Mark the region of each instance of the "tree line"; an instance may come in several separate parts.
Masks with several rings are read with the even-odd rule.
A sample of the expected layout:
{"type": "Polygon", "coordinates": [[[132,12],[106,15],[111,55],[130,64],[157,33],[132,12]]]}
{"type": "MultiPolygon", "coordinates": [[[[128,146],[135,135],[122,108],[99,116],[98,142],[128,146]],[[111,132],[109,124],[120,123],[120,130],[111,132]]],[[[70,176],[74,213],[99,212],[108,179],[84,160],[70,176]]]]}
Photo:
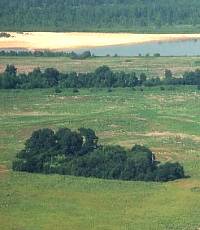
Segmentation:
{"type": "Polygon", "coordinates": [[[200,17],[200,13],[198,9],[200,8],[200,2],[197,0],[144,0],[74,0],[0,0],[0,11],[0,30],[3,31],[81,31],[145,31],[156,31],[163,27],[173,27],[175,32],[183,25],[185,25],[185,29],[189,30],[191,26],[196,26],[194,31],[199,31],[200,17]]]}
{"type": "Polygon", "coordinates": [[[200,70],[198,69],[194,71],[189,72],[185,72],[180,78],[175,78],[170,70],[165,70],[165,77],[162,79],[158,77],[152,78],[148,78],[145,73],[141,73],[138,77],[135,72],[127,73],[123,71],[119,72],[114,72],[107,66],[101,66],[97,68],[94,72],[88,73],[78,73],[74,72],[68,73],[60,73],[57,69],[53,68],[48,68],[43,71],[38,68],[33,69],[33,71],[27,74],[23,73],[17,73],[17,68],[13,65],[7,65],[5,70],[0,76],[0,89],[23,89],[46,88],[51,88],[53,87],[57,89],[68,88],[72,88],[76,89],[81,88],[95,88],[93,87],[102,88],[131,87],[142,86],[150,87],[154,86],[175,85],[197,85],[200,90],[200,70]]]}
{"type": "Polygon", "coordinates": [[[179,179],[185,177],[183,167],[178,163],[161,163],[155,160],[155,156],[150,149],[144,146],[136,145],[129,149],[128,150],[120,146],[98,145],[98,138],[93,130],[88,128],[81,128],[77,131],[73,131],[67,128],[61,128],[56,132],[51,129],[45,128],[33,132],[30,138],[25,143],[25,148],[17,154],[16,159],[13,163],[13,170],[20,171],[26,171],[32,173],[43,173],[50,174],[54,173],[66,175],[70,175],[88,177],[93,177],[107,179],[113,179],[141,181],[167,181],[179,179]]]}
{"type": "Polygon", "coordinates": [[[90,51],[85,51],[79,54],[79,53],[74,52],[70,52],[58,51],[54,52],[49,50],[39,51],[40,50],[32,51],[16,50],[18,51],[12,50],[9,51],[3,50],[0,51],[0,56],[11,57],[68,57],[72,59],[85,59],[89,58],[93,56],[90,51]]]}

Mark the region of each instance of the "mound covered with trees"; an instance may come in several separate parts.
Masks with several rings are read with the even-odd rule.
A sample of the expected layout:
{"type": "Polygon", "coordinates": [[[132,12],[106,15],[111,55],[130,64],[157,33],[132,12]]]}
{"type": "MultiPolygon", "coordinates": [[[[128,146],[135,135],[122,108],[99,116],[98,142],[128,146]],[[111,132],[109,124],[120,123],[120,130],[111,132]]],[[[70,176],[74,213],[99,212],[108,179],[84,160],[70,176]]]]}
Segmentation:
{"type": "Polygon", "coordinates": [[[199,31],[200,17],[199,11],[200,3],[198,0],[144,0],[0,0],[0,30],[3,31],[135,31],[165,31],[166,27],[172,28],[171,30],[175,32],[179,30],[183,32],[188,31],[199,31]],[[181,24],[186,27],[181,28],[181,24]]]}
{"type": "MultiPolygon", "coordinates": [[[[194,71],[189,72],[185,72],[182,77],[173,77],[171,70],[165,70],[165,76],[163,79],[158,77],[150,78],[144,73],[141,73],[138,77],[135,72],[127,73],[123,71],[119,72],[114,72],[107,66],[101,66],[97,68],[94,72],[88,73],[79,73],[75,72],[67,73],[60,73],[57,69],[53,68],[48,68],[43,71],[38,68],[33,69],[33,71],[27,74],[23,73],[17,73],[17,68],[13,65],[7,65],[5,70],[0,76],[0,89],[23,89],[46,88],[50,88],[54,87],[60,91],[61,88],[75,88],[73,89],[82,88],[105,88],[128,87],[145,86],[150,87],[154,86],[171,85],[196,85],[200,88],[200,70],[198,69],[194,71]]],[[[80,58],[75,56],[74,58],[80,58]]]]}
{"type": "Polygon", "coordinates": [[[55,173],[59,174],[110,179],[132,180],[149,181],[168,181],[183,178],[184,176],[184,168],[178,163],[171,163],[169,162],[162,164],[156,160],[154,155],[151,150],[143,146],[135,145],[132,149],[128,150],[120,146],[104,146],[98,144],[98,138],[92,129],[81,128],[77,131],[73,131],[67,128],[62,128],[55,132],[52,130],[47,128],[45,129],[41,129],[33,132],[31,137],[26,141],[24,149],[17,154],[16,159],[13,163],[13,170],[20,171],[25,171],[33,173],[55,173]]]}

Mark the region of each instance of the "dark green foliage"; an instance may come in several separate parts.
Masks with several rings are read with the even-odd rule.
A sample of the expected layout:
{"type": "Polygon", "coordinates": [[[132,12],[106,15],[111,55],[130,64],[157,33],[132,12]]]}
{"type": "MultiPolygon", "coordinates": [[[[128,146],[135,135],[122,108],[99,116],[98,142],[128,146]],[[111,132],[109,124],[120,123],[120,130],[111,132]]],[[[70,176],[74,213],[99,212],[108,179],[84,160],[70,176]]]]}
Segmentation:
{"type": "Polygon", "coordinates": [[[58,70],[57,70],[53,68],[48,68],[46,69],[45,70],[43,76],[46,80],[47,87],[51,87],[56,86],[58,85],[59,75],[59,74],[58,70]]]}
{"type": "Polygon", "coordinates": [[[7,65],[5,70],[5,74],[16,76],[17,71],[17,67],[16,69],[14,65],[7,65]]]}
{"type": "Polygon", "coordinates": [[[83,145],[81,151],[82,154],[86,154],[84,153],[90,152],[97,148],[98,140],[98,138],[93,130],[88,128],[80,128],[79,130],[80,134],[83,138],[83,145]]]}
{"type": "Polygon", "coordinates": [[[39,68],[36,68],[31,72],[27,74],[16,74],[16,69],[13,65],[8,65],[3,75],[0,80],[0,87],[5,89],[9,88],[10,89],[21,88],[25,89],[32,88],[48,88],[52,87],[67,88],[73,88],[73,93],[79,93],[78,88],[104,87],[109,87],[107,88],[116,87],[133,87],[141,84],[137,77],[135,73],[131,73],[119,72],[115,73],[111,71],[109,67],[106,66],[98,67],[94,73],[75,73],[75,72],[64,74],[61,73],[57,70],[53,68],[46,68],[43,73],[39,68]]]}
{"type": "Polygon", "coordinates": [[[178,163],[172,163],[168,162],[164,164],[159,166],[156,170],[155,173],[155,180],[158,181],[167,181],[172,180],[179,179],[184,177],[184,171],[182,166],[178,163]]]}
{"type": "Polygon", "coordinates": [[[76,132],[66,128],[62,128],[55,132],[50,129],[43,129],[33,132],[31,138],[26,141],[24,149],[17,154],[17,158],[13,163],[13,170],[20,171],[47,173],[53,173],[89,177],[94,177],[108,179],[137,180],[148,181],[166,181],[184,178],[184,171],[182,166],[177,163],[168,163],[160,165],[156,162],[154,154],[147,147],[136,145],[130,150],[126,150],[120,146],[102,146],[98,145],[98,138],[92,129],[81,128],[76,132]]]}
{"type": "Polygon", "coordinates": [[[200,69],[196,69],[195,71],[187,72],[184,73],[183,78],[183,84],[190,85],[200,85],[200,69]]]}
{"type": "Polygon", "coordinates": [[[67,156],[68,155],[72,155],[79,154],[80,150],[81,151],[83,144],[83,136],[80,134],[76,132],[71,131],[71,130],[66,128],[62,128],[57,131],[55,135],[57,142],[57,143],[60,153],[67,156]]]}
{"type": "MultiPolygon", "coordinates": [[[[17,69],[12,65],[7,65],[7,66],[3,74],[1,74],[0,81],[0,88],[7,89],[15,89],[20,88],[24,89],[41,88],[47,88],[56,87],[57,89],[66,88],[72,88],[74,93],[78,93],[79,92],[78,88],[91,88],[95,87],[102,88],[108,88],[108,92],[112,92],[112,88],[121,87],[128,87],[133,88],[136,86],[145,86],[150,87],[157,86],[161,86],[160,90],[164,90],[164,87],[161,85],[200,85],[200,70],[196,70],[192,72],[185,72],[182,77],[178,78],[174,78],[170,70],[165,70],[165,78],[161,79],[158,77],[147,79],[147,76],[143,73],[140,74],[139,79],[136,75],[136,73],[114,72],[107,66],[102,66],[96,69],[95,72],[89,73],[79,73],[73,72],[64,74],[59,72],[56,68],[46,68],[43,72],[38,68],[36,68],[31,72],[27,74],[17,74],[17,69]]],[[[140,90],[142,91],[145,89],[141,87],[140,90]]]]}
{"type": "Polygon", "coordinates": [[[145,73],[141,73],[140,76],[139,80],[140,78],[140,83],[143,84],[147,79],[147,77],[145,73]]]}
{"type": "Polygon", "coordinates": [[[198,26],[194,26],[200,24],[199,14],[200,2],[197,0],[167,0],[169,1],[161,0],[101,0],[97,1],[91,0],[33,0],[0,0],[0,30],[3,31],[92,31],[135,31],[137,29],[141,31],[155,31],[162,30],[162,27],[172,27],[175,31],[183,25],[187,25],[187,28],[193,27],[198,30],[198,26]]]}
{"type": "Polygon", "coordinates": [[[157,78],[153,78],[146,80],[143,84],[145,85],[143,86],[151,87],[161,85],[162,83],[159,77],[155,77],[157,78]]]}
{"type": "Polygon", "coordinates": [[[172,79],[173,76],[171,70],[166,69],[165,72],[165,76],[166,80],[168,80],[172,79]]]}
{"type": "Polygon", "coordinates": [[[7,66],[1,79],[1,84],[0,84],[2,88],[7,89],[15,89],[17,86],[17,81],[16,72],[17,70],[14,65],[7,65],[7,66]]]}
{"type": "Polygon", "coordinates": [[[47,50],[43,51],[14,51],[16,50],[6,51],[2,50],[1,52],[0,50],[0,56],[6,56],[10,57],[14,56],[19,57],[70,57],[72,59],[86,59],[92,56],[90,51],[86,51],[80,54],[78,54],[74,52],[54,51],[56,52],[47,50]]]}
{"type": "Polygon", "coordinates": [[[152,56],[156,57],[160,57],[161,56],[160,53],[156,53],[152,56]]]}
{"type": "Polygon", "coordinates": [[[44,162],[50,159],[51,155],[53,155],[57,145],[54,133],[51,129],[44,129],[33,132],[33,133],[30,139],[27,140],[25,144],[25,149],[18,153],[18,160],[14,162],[13,166],[13,170],[14,169],[22,171],[35,172],[40,172],[42,171],[44,162]]]}
{"type": "Polygon", "coordinates": [[[92,56],[90,51],[86,51],[81,54],[78,54],[74,52],[69,53],[69,57],[72,59],[78,59],[83,60],[91,57],[92,56]]]}
{"type": "Polygon", "coordinates": [[[73,89],[73,93],[79,93],[79,89],[75,88],[73,89]]]}
{"type": "Polygon", "coordinates": [[[56,87],[55,90],[56,95],[57,94],[62,93],[62,90],[60,88],[56,87]]]}

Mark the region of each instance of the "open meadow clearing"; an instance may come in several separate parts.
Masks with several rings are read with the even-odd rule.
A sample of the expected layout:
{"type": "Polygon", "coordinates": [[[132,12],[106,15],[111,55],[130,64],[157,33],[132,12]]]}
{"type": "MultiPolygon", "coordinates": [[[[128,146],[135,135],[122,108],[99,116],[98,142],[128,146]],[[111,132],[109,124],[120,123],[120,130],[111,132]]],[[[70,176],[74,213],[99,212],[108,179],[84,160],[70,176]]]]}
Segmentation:
{"type": "Polygon", "coordinates": [[[39,67],[43,70],[46,68],[56,68],[62,72],[69,72],[73,71],[78,72],[90,72],[95,70],[100,66],[105,65],[109,66],[113,71],[120,71],[131,72],[133,71],[139,73],[143,72],[150,76],[157,77],[155,76],[163,77],[165,69],[170,69],[175,76],[179,76],[186,71],[193,71],[198,68],[200,68],[200,57],[101,57],[91,58],[84,60],[74,60],[67,57],[5,57],[1,56],[0,59],[0,72],[3,72],[5,69],[7,64],[14,64],[17,68],[19,72],[30,72],[35,68],[39,67]]]}
{"type": "Polygon", "coordinates": [[[46,229],[70,229],[76,230],[89,229],[104,229],[108,230],[123,229],[179,229],[192,230],[200,228],[200,155],[199,151],[200,143],[200,99],[200,92],[194,87],[174,87],[166,86],[164,92],[157,88],[145,88],[142,93],[138,88],[135,92],[131,89],[113,89],[111,93],[106,89],[94,89],[82,90],[78,93],[73,93],[71,89],[63,89],[62,93],[56,95],[54,89],[42,90],[0,90],[0,211],[0,224],[5,230],[46,229]],[[24,141],[30,136],[33,130],[47,127],[55,129],[66,127],[76,129],[83,126],[93,128],[99,137],[102,144],[119,144],[128,148],[137,143],[147,146],[154,151],[158,159],[164,161],[178,161],[184,166],[186,173],[190,178],[168,183],[155,183],[115,181],[55,175],[46,175],[11,172],[10,167],[16,153],[23,148],[24,141]]]}

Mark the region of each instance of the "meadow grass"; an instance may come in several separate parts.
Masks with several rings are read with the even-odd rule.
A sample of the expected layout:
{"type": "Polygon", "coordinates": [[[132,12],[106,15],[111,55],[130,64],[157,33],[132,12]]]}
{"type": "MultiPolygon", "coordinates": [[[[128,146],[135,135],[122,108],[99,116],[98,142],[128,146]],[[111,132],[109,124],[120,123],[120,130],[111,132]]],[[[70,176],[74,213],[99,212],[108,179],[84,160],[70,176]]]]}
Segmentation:
{"type": "Polygon", "coordinates": [[[71,89],[63,89],[62,93],[56,95],[54,89],[32,90],[0,90],[0,213],[0,229],[30,230],[57,229],[68,229],[72,230],[93,229],[113,230],[142,229],[179,229],[192,230],[200,228],[200,155],[199,151],[200,143],[200,137],[199,133],[200,127],[200,92],[194,87],[176,87],[172,89],[167,86],[164,92],[158,88],[146,88],[142,93],[138,88],[135,92],[131,89],[113,89],[111,93],[106,89],[83,89],[78,93],[73,93],[71,89]],[[173,182],[163,183],[128,182],[122,181],[102,180],[91,178],[81,178],[68,176],[32,174],[12,172],[11,163],[18,151],[23,148],[24,142],[31,134],[33,130],[48,127],[55,129],[66,127],[76,129],[83,126],[93,128],[99,137],[102,144],[119,144],[129,148],[136,143],[146,145],[154,151],[158,159],[162,161],[178,161],[183,164],[189,178],[173,182]],[[4,171],[6,166],[10,171],[4,171]]]}
{"type": "Polygon", "coordinates": [[[179,76],[186,71],[191,71],[200,68],[200,57],[100,57],[92,58],[84,60],[73,60],[69,58],[65,57],[0,57],[0,72],[3,72],[7,64],[13,64],[17,67],[19,72],[28,72],[33,70],[33,68],[39,67],[43,69],[51,67],[56,68],[62,72],[69,72],[73,71],[80,72],[89,72],[93,71],[100,66],[105,65],[109,66],[113,71],[121,71],[130,72],[134,71],[139,74],[144,71],[149,76],[157,77],[155,76],[164,77],[164,69],[170,69],[175,76],[179,76]]]}

